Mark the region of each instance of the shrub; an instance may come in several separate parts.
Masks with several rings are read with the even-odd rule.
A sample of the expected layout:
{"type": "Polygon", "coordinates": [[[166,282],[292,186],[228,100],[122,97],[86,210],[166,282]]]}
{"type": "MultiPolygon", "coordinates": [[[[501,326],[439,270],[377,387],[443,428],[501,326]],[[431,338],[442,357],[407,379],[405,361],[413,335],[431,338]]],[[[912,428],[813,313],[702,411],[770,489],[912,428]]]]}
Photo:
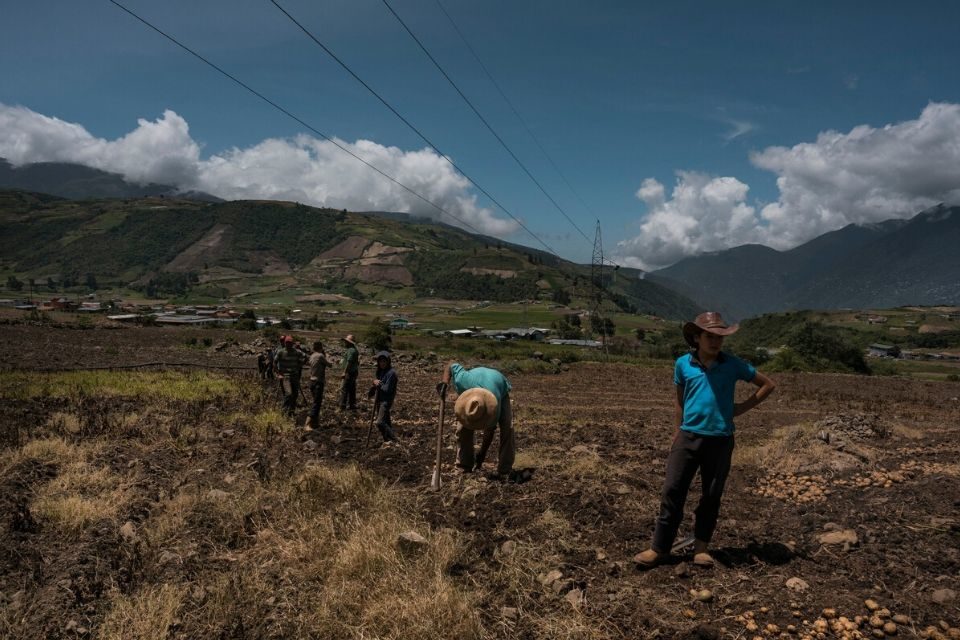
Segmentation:
{"type": "Polygon", "coordinates": [[[391,345],[391,331],[388,323],[378,319],[373,319],[364,333],[363,337],[363,341],[375,351],[388,350],[391,345]]]}

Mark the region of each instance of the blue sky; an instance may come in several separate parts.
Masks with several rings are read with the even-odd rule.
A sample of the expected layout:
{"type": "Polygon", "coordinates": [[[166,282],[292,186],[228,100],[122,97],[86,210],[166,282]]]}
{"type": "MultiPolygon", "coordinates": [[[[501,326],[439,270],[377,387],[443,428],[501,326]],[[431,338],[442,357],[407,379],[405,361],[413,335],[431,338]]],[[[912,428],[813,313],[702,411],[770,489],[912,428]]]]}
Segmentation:
{"type": "MultiPolygon", "coordinates": [[[[954,34],[960,11],[956,3],[670,2],[542,2],[439,0],[589,209],[571,192],[483,73],[434,0],[388,0],[562,208],[592,239],[595,216],[601,219],[607,253],[626,264],[654,268],[696,253],[757,241],[783,249],[840,226],[908,216],[938,201],[960,199],[956,151],[960,137],[959,39],[954,34]]],[[[36,0],[30,3],[5,2],[0,29],[3,81],[0,85],[0,153],[17,162],[69,159],[124,173],[131,179],[166,179],[228,197],[275,197],[338,206],[416,210],[423,206],[347,156],[296,136],[309,132],[151,31],[106,0],[79,2],[36,0]]],[[[537,244],[491,203],[424,148],[425,144],[351,78],[267,0],[127,2],[127,6],[299,116],[483,230],[527,244],[537,244]]],[[[525,224],[565,257],[589,261],[591,246],[540,192],[442,78],[380,0],[280,1],[286,8],[525,224]]]]}

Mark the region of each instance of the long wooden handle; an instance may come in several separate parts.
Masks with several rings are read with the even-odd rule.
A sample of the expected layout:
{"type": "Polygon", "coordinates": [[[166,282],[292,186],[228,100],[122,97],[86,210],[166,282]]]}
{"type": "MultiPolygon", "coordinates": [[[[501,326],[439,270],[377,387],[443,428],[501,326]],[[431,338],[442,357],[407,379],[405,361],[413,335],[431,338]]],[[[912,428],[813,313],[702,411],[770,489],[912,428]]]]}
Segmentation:
{"type": "Polygon", "coordinates": [[[431,483],[431,488],[438,491],[441,487],[441,468],[442,440],[445,412],[445,398],[441,395],[440,400],[439,422],[437,432],[435,467],[431,483]]]}

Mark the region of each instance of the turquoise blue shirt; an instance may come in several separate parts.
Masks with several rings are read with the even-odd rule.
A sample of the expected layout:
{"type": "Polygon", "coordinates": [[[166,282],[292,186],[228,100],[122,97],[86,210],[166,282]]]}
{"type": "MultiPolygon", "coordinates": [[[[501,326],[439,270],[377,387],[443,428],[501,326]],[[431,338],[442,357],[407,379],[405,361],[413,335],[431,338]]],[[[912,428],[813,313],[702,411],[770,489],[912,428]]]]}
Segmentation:
{"type": "Polygon", "coordinates": [[[498,420],[499,418],[499,410],[502,405],[504,397],[508,394],[512,387],[506,377],[497,370],[484,367],[476,367],[468,370],[458,363],[453,363],[450,368],[452,381],[458,393],[462,393],[468,389],[480,387],[490,391],[496,397],[498,405],[498,420]]]}
{"type": "Polygon", "coordinates": [[[695,353],[691,352],[677,359],[674,374],[674,384],[682,388],[683,406],[683,420],[680,428],[685,431],[707,436],[730,436],[734,431],[733,413],[734,409],[734,393],[737,380],[752,381],[756,374],[756,369],[748,363],[730,354],[721,352],[719,358],[706,370],[698,360],[695,353]]]}

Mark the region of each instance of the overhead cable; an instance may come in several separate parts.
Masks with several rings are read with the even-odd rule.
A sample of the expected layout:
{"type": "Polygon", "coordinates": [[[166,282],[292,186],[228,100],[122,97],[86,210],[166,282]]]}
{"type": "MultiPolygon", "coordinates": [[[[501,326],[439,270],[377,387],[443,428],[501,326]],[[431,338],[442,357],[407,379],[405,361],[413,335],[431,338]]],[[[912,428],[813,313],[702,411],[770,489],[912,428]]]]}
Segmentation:
{"type": "Polygon", "coordinates": [[[487,120],[458,86],[416,35],[412,31],[392,7],[387,0],[382,0],[383,3],[453,88],[508,153],[553,205],[588,242],[592,242],[590,239],[533,175],[487,120]]]}
{"type": "Polygon", "coordinates": [[[322,42],[308,29],[285,9],[275,0],[270,0],[270,2],[356,80],[427,144],[442,158],[480,191],[501,210],[511,218],[532,237],[547,249],[552,254],[557,255],[557,252],[553,249],[483,187],[452,160],[449,155],[441,151],[433,142],[355,72],[328,47],[322,42]]]}
{"type": "MultiPolygon", "coordinates": [[[[440,0],[435,0],[438,7],[445,16],[466,47],[470,52],[493,86],[524,128],[535,144],[562,180],[584,208],[594,216],[598,217],[590,205],[583,199],[551,156],[546,150],[534,132],[509,98],[483,62],[469,41],[440,0]]],[[[590,239],[586,235],[578,226],[574,225],[580,233],[589,243],[590,239]]]]}
{"type": "Polygon", "coordinates": [[[192,55],[265,102],[278,110],[302,126],[331,143],[345,153],[351,156],[360,162],[443,214],[448,216],[479,235],[487,235],[477,229],[467,222],[398,180],[342,145],[335,139],[325,134],[271,99],[258,91],[151,23],[116,0],[107,0],[145,25],[192,55]]]}

